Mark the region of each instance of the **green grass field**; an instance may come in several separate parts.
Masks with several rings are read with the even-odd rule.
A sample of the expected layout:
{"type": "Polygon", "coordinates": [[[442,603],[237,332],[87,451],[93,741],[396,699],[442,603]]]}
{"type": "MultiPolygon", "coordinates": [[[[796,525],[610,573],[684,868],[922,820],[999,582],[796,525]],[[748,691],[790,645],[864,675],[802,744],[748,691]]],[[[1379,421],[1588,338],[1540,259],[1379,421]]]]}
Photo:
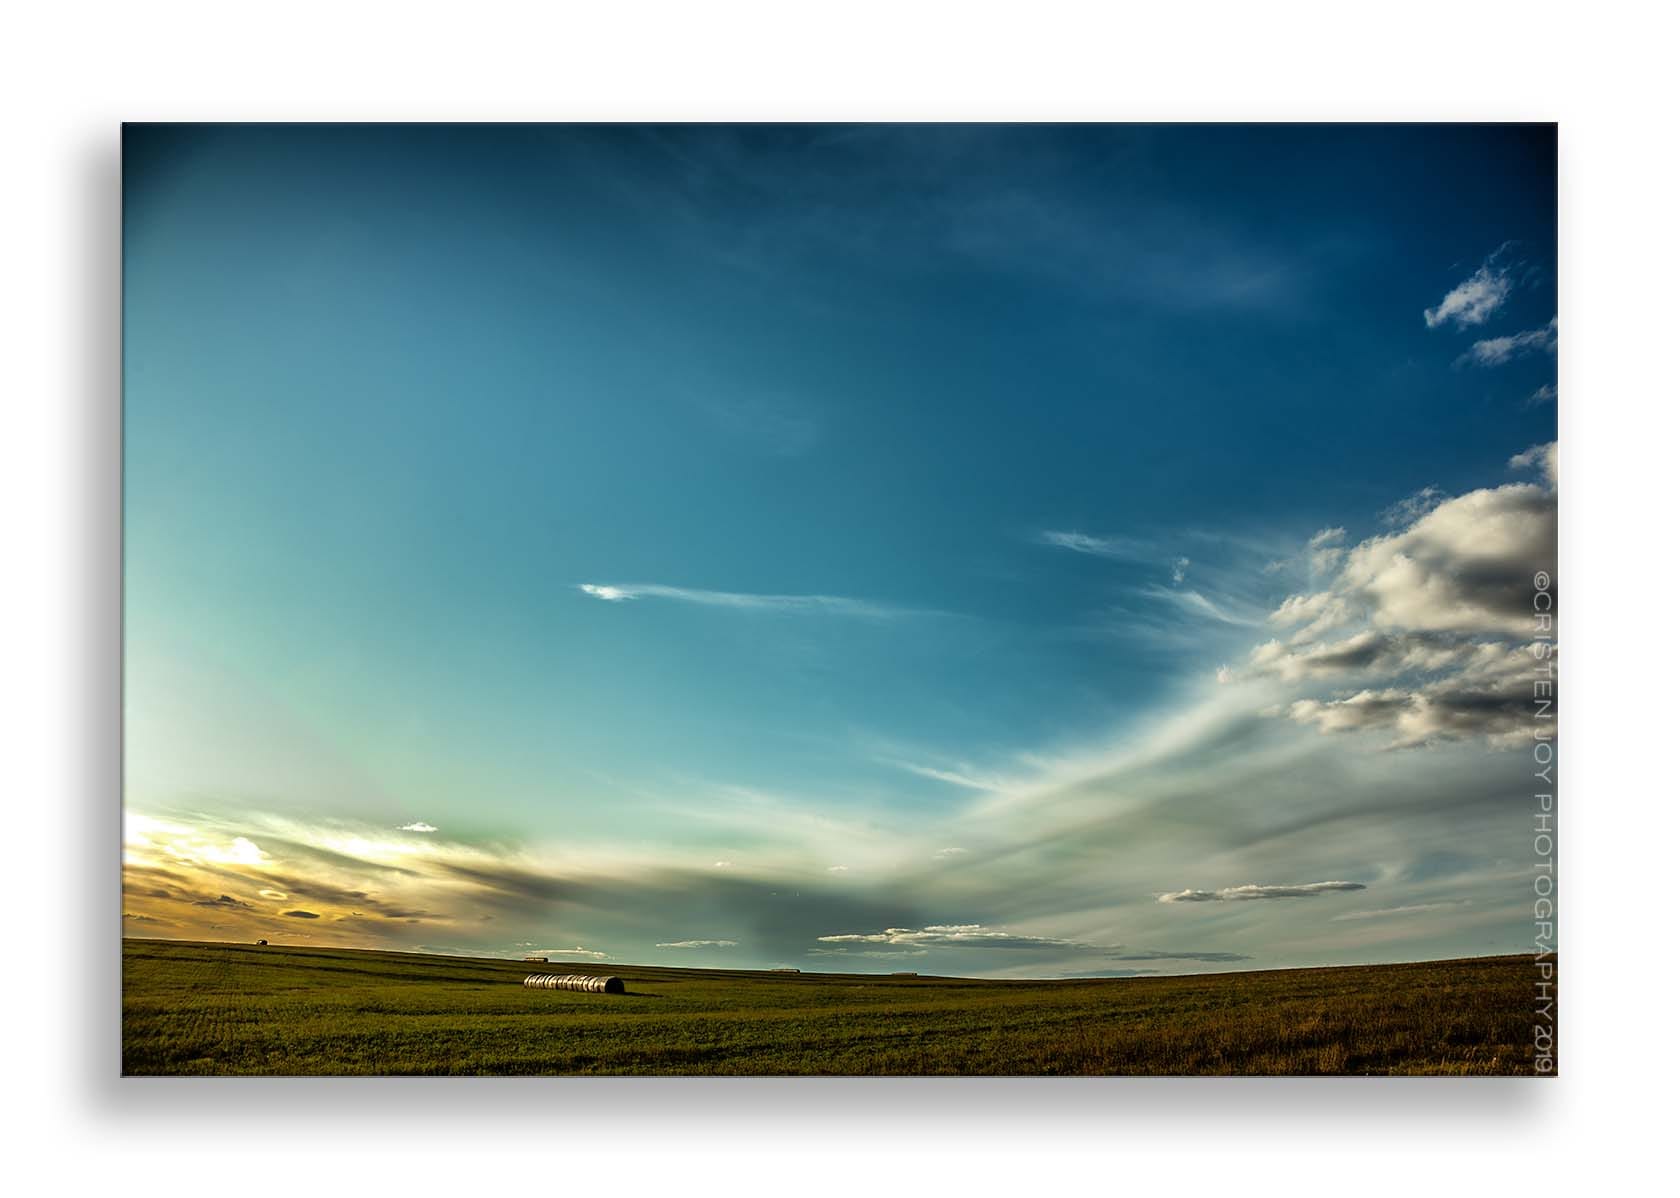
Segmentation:
{"type": "Polygon", "coordinates": [[[1236,973],[1183,977],[1029,982],[564,965],[334,949],[130,940],[124,941],[123,1066],[125,1074],[1003,1074],[1530,1074],[1534,963],[1524,956],[1380,966],[1236,973]],[[624,979],[628,994],[608,995],[524,989],[526,973],[542,971],[612,973],[624,979]]]}

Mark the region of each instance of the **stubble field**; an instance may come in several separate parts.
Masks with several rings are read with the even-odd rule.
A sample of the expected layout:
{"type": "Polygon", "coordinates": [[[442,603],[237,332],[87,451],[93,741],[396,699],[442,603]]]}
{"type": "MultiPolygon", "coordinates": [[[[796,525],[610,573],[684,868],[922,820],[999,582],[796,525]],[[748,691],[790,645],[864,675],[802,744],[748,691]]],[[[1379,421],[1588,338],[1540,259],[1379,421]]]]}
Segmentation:
{"type": "Polygon", "coordinates": [[[1186,977],[1013,982],[975,979],[705,970],[523,962],[339,949],[130,940],[124,941],[123,1064],[124,1074],[738,1074],[1097,1074],[1531,1074],[1535,962],[1526,955],[1397,965],[1214,974],[1186,977]],[[520,981],[534,971],[610,973],[625,980],[623,996],[525,989],[520,981]]]}

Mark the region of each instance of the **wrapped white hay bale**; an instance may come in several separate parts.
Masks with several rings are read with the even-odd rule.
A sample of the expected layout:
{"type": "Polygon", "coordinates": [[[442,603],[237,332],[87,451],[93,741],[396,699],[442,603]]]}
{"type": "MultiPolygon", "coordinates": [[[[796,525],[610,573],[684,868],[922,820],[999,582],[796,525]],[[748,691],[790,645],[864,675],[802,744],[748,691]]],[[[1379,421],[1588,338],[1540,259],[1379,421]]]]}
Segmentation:
{"type": "Polygon", "coordinates": [[[622,980],[614,976],[539,973],[528,975],[523,981],[526,988],[556,989],[589,992],[623,994],[625,990],[622,980]]]}

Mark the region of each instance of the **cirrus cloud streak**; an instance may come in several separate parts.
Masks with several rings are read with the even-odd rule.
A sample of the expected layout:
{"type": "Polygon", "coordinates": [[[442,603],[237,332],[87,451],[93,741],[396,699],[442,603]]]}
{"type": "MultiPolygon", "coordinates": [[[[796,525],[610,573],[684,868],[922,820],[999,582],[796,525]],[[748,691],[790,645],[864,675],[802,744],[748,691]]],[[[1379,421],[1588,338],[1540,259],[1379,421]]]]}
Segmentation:
{"type": "Polygon", "coordinates": [[[600,600],[615,603],[651,598],[733,610],[797,614],[825,614],[876,619],[884,619],[920,614],[912,609],[865,600],[821,594],[766,594],[735,592],[654,584],[607,584],[583,583],[577,588],[583,593],[600,600]]]}
{"type": "Polygon", "coordinates": [[[1294,885],[1269,885],[1247,884],[1211,890],[1189,889],[1158,895],[1158,902],[1166,904],[1185,903],[1250,901],[1290,898],[1313,897],[1327,893],[1357,891],[1366,889],[1365,884],[1348,881],[1324,881],[1294,885]]]}

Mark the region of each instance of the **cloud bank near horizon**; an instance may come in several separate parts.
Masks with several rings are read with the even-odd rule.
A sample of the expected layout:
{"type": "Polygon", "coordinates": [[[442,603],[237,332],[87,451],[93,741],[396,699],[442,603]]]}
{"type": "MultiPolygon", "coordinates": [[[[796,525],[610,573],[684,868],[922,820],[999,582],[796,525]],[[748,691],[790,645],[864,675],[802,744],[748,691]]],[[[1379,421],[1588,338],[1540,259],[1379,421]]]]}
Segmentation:
{"type": "MultiPolygon", "coordinates": [[[[1493,860],[1450,883],[1472,893],[1443,892],[1385,845],[1387,785],[1348,785],[1376,757],[1327,753],[1321,733],[1373,734],[1372,748],[1462,742],[1473,737],[1501,746],[1527,730],[1520,686],[1531,672],[1525,625],[1533,563],[1555,569],[1557,453],[1548,443],[1513,454],[1509,468],[1538,477],[1420,503],[1391,528],[1351,543],[1344,525],[1326,525],[1270,568],[1251,567],[1260,585],[1315,584],[1281,598],[1264,621],[1279,630],[1198,699],[1153,724],[1087,747],[952,770],[893,759],[892,766],[965,797],[936,821],[909,820],[890,806],[868,819],[819,818],[804,800],[727,786],[665,811],[677,843],[684,825],[705,836],[698,849],[654,853],[620,844],[471,844],[420,820],[389,830],[252,813],[247,818],[131,814],[124,911],[131,925],[162,935],[287,936],[302,942],[518,951],[534,942],[574,943],[561,954],[628,961],[646,945],[748,965],[801,956],[884,960],[911,954],[941,968],[1014,976],[1107,968],[1114,961],[1159,961],[1184,970],[1264,959],[1276,931],[1262,912],[1298,900],[1381,889],[1386,904],[1337,923],[1353,927],[1435,926],[1401,917],[1469,908],[1497,913],[1485,889],[1500,872],[1493,860]],[[1185,929],[1160,920],[1173,910],[1249,909],[1258,914],[1192,948],[1125,947],[1180,942],[1185,929]],[[1245,883],[1200,890],[1172,884],[1186,869],[1276,874],[1291,860],[1295,877],[1316,862],[1333,881],[1245,883]],[[1094,910],[1089,895],[1111,887],[1118,870],[1125,889],[1094,910]],[[936,911],[973,912],[964,923],[927,918],[936,911]]],[[[596,598],[617,603],[662,591],[625,588],[596,598]]],[[[1205,618],[1240,638],[1254,627],[1205,618]]],[[[1429,768],[1451,772],[1463,764],[1450,755],[1429,768]]],[[[1414,858],[1451,846],[1415,845],[1414,858]]]]}

